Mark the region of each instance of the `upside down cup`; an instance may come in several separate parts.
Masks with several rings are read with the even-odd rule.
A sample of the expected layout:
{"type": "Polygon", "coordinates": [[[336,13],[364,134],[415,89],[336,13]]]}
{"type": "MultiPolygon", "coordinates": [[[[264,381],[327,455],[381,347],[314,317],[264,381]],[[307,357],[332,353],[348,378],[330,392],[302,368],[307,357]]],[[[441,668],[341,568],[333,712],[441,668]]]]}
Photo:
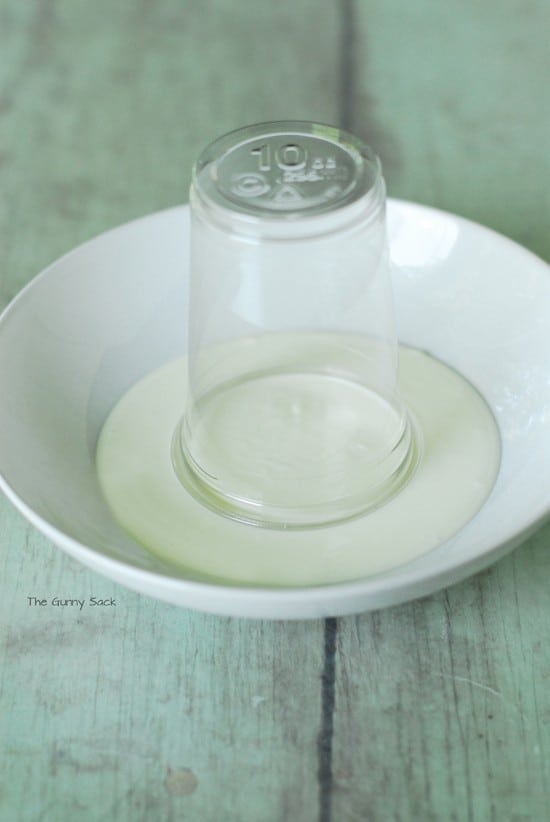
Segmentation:
{"type": "Polygon", "coordinates": [[[201,503],[228,517],[270,528],[320,527],[361,515],[382,504],[401,489],[414,470],[417,452],[413,426],[397,386],[397,342],[386,230],[384,181],[379,160],[361,140],[339,129],[305,122],[281,122],[247,127],[221,137],[206,148],[195,164],[191,189],[191,265],[189,307],[188,376],[186,408],[173,440],[173,462],[180,481],[201,503]]]}

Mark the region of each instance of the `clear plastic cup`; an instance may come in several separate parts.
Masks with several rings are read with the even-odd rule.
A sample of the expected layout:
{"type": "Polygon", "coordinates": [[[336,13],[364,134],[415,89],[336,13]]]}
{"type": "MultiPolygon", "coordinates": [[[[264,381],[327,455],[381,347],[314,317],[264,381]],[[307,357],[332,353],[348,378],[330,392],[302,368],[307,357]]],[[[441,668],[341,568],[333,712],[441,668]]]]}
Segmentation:
{"type": "Polygon", "coordinates": [[[303,122],[281,122],[249,126],[221,137],[206,148],[195,165],[191,190],[191,265],[187,404],[173,442],[173,465],[186,488],[205,505],[232,518],[269,527],[291,528],[325,525],[353,517],[383,503],[406,483],[416,462],[412,426],[397,387],[397,345],[385,223],[385,188],[379,160],[359,139],[337,128],[303,122]]]}

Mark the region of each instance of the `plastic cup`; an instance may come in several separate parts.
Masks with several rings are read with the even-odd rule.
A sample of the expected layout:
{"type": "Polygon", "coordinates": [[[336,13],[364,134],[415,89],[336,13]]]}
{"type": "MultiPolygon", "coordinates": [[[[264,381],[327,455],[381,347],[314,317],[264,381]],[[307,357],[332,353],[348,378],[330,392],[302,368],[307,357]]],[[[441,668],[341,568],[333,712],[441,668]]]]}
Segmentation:
{"type": "Polygon", "coordinates": [[[281,122],[249,126],[221,137],[206,148],[195,165],[191,190],[191,254],[187,404],[173,442],[173,464],[184,487],[204,504],[229,517],[267,527],[292,528],[326,525],[353,517],[381,504],[403,487],[416,462],[413,431],[397,386],[397,344],[386,233],[385,188],[379,159],[359,139],[339,129],[305,122],[281,122]]]}

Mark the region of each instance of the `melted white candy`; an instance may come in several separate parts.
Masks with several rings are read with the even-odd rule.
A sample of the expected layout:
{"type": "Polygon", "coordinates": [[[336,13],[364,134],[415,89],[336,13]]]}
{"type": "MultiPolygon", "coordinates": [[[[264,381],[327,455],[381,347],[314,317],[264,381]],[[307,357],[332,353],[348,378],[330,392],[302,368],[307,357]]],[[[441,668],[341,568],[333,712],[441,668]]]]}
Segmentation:
{"type": "Polygon", "coordinates": [[[207,509],[186,491],[175,474],[171,460],[171,442],[185,405],[185,359],[172,362],[142,379],[122,397],[105,423],[97,448],[97,467],[101,488],[117,522],[152,552],[181,568],[181,575],[231,584],[274,586],[309,586],[361,578],[399,566],[437,547],[467,523],[482,506],[494,485],[500,462],[500,438],[494,418],[482,397],[461,375],[423,352],[400,348],[400,389],[420,433],[420,461],[414,476],[397,495],[381,507],[355,519],[326,527],[284,531],[239,523],[207,509]]]}

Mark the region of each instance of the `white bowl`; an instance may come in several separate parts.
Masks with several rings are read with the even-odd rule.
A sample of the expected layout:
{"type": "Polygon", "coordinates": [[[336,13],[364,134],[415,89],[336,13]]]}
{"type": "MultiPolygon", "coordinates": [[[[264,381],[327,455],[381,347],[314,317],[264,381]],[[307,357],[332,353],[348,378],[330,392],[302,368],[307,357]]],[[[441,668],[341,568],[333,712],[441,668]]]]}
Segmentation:
{"type": "Polygon", "coordinates": [[[502,436],[502,461],[495,488],[481,511],[456,536],[415,561],[386,573],[347,583],[305,588],[272,589],[205,583],[174,569],[133,541],[115,522],[101,495],[95,471],[95,452],[98,435],[110,410],[123,393],[142,376],[185,352],[188,208],[182,207],[156,214],[115,229],[73,251],[49,267],[18,295],[0,318],[0,486],[22,513],[58,546],[89,567],[133,589],[176,604],[222,614],[274,618],[313,618],[379,608],[429,593],[477,571],[523,540],[550,511],[550,276],[545,262],[503,237],[458,217],[412,204],[390,200],[388,208],[400,341],[429,351],[464,374],[484,396],[495,416],[502,436]]]}

